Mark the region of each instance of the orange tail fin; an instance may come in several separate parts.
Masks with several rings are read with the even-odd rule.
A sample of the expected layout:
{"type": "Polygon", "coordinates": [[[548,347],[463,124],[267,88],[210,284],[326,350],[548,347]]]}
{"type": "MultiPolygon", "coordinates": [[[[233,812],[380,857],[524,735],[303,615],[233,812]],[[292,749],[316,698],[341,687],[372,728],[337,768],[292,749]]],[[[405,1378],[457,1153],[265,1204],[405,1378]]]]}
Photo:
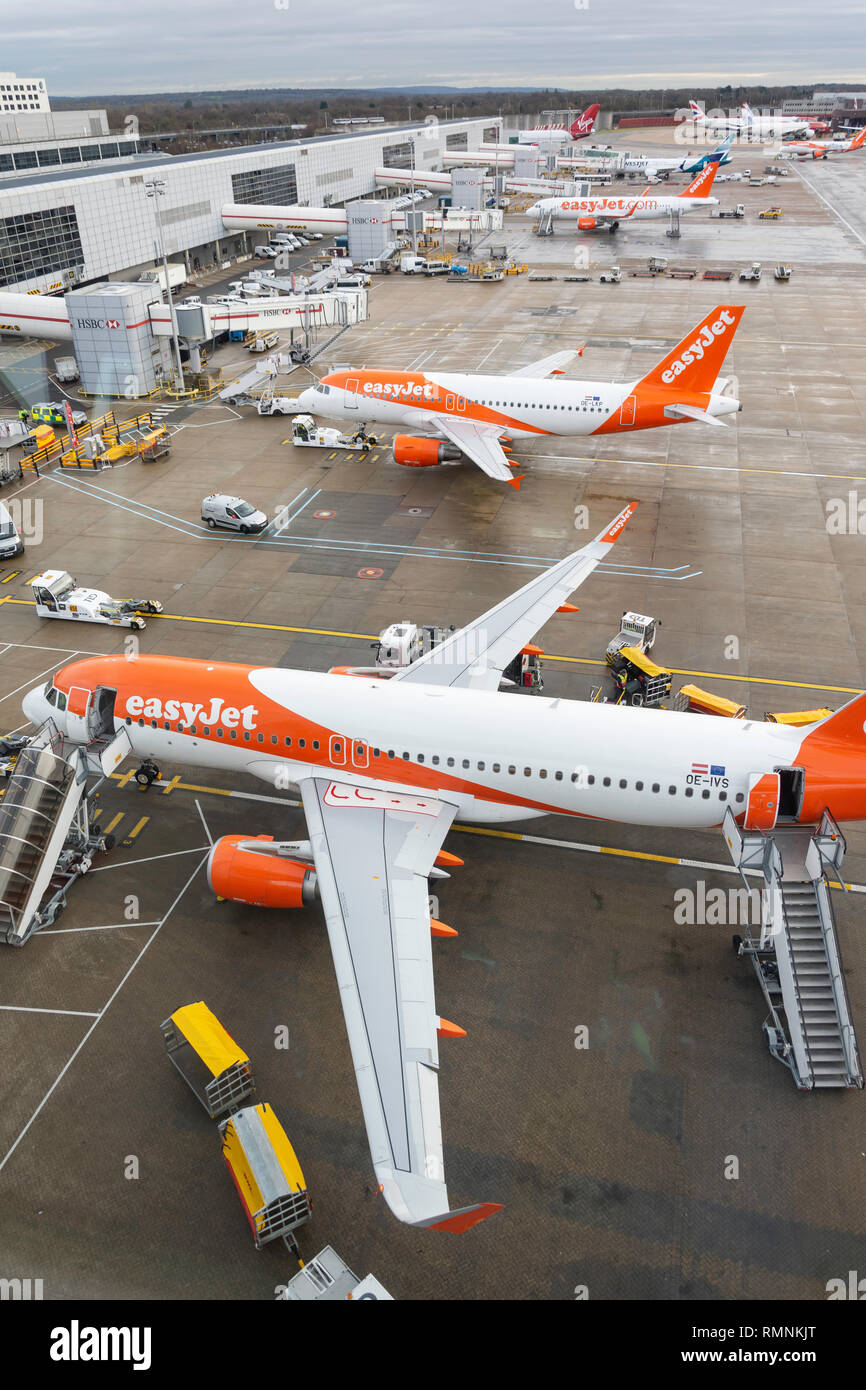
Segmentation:
{"type": "Polygon", "coordinates": [[[850,147],[851,150],[860,148],[866,139],[866,126],[864,126],[862,130],[852,139],[850,147]]]}
{"type": "Polygon", "coordinates": [[[681,386],[684,392],[707,392],[712,389],[745,309],[741,306],[718,305],[687,335],[639,382],[639,386],[681,386]]]}
{"type": "Polygon", "coordinates": [[[678,196],[682,198],[709,197],[714,180],[719,167],[719,160],[711,160],[695,177],[682,193],[678,196]]]}

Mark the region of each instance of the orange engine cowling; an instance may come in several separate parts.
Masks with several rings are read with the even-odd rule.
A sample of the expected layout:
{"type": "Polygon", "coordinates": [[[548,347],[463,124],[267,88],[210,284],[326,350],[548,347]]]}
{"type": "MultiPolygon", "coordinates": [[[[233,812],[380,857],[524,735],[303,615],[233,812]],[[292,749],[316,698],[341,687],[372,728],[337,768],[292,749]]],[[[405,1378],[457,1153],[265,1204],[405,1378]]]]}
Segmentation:
{"type": "Polygon", "coordinates": [[[437,439],[404,435],[396,435],[393,441],[393,457],[396,462],[405,466],[418,467],[434,466],[450,461],[455,461],[461,457],[460,452],[455,446],[437,439]]]}
{"type": "Polygon", "coordinates": [[[212,846],[207,863],[207,875],[210,888],[219,897],[256,906],[280,908],[299,908],[310,905],[316,897],[316,872],[307,864],[270,853],[264,847],[274,843],[273,837],[265,835],[254,837],[231,835],[222,837],[212,846]],[[262,852],[252,846],[262,843],[262,852]]]}
{"type": "Polygon", "coordinates": [[[578,220],[578,229],[586,231],[595,229],[597,225],[597,220],[593,217],[580,217],[578,220]]]}

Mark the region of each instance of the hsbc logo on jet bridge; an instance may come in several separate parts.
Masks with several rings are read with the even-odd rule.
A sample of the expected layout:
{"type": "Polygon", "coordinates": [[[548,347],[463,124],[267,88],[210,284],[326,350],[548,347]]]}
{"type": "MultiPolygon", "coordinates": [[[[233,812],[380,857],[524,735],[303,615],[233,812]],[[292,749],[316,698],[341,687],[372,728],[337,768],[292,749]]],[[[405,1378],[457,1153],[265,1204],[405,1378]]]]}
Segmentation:
{"type": "Polygon", "coordinates": [[[128,717],[138,719],[166,720],[170,722],[182,721],[188,726],[198,724],[205,726],[220,724],[230,729],[242,728],[249,731],[256,730],[254,717],[260,711],[251,704],[240,708],[227,705],[221,697],[212,697],[208,705],[170,699],[164,702],[155,696],[147,698],[133,695],[126,699],[126,713],[128,717]]]}
{"type": "Polygon", "coordinates": [[[120,322],[115,319],[87,318],[75,318],[76,326],[80,328],[88,328],[92,329],[96,328],[117,329],[120,327],[120,322]]]}
{"type": "Polygon", "coordinates": [[[661,380],[670,385],[693,362],[702,360],[705,354],[705,349],[712,346],[716,338],[724,336],[735,322],[734,318],[727,310],[723,310],[719,318],[710,325],[706,324],[702,327],[698,336],[679,357],[674,360],[669,368],[662,372],[661,380]]]}

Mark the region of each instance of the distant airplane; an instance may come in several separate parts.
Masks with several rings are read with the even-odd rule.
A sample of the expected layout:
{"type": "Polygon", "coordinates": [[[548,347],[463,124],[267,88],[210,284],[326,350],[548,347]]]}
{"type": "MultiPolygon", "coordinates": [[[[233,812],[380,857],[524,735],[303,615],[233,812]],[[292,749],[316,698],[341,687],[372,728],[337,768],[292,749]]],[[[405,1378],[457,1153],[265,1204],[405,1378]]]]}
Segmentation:
{"type": "Polygon", "coordinates": [[[709,116],[693,101],[689,102],[691,117],[696,125],[710,131],[731,131],[750,139],[782,138],[787,135],[808,135],[812,133],[812,125],[808,119],[802,117],[756,116],[745,102],[740,106],[740,117],[709,116]]]}
{"type": "Polygon", "coordinates": [[[633,219],[640,220],[663,217],[675,211],[684,213],[718,204],[718,199],[709,195],[719,164],[718,160],[710,155],[710,161],[683,191],[677,195],[648,197],[648,189],[636,197],[620,196],[562,197],[542,198],[528,209],[526,215],[536,217],[550,213],[554,219],[576,221],[578,230],[585,231],[605,228],[611,232],[615,232],[622,221],[633,219]]]}
{"type": "MultiPolygon", "coordinates": [[[[568,126],[549,126],[531,128],[518,132],[518,144],[543,145],[561,145],[569,139],[576,141],[586,138],[592,134],[601,106],[596,103],[591,105],[568,126]]],[[[514,155],[514,144],[482,143],[479,148],[482,153],[499,151],[514,155]]]]}
{"type": "Polygon", "coordinates": [[[731,162],[730,149],[736,136],[733,131],[710,153],[700,156],[687,155],[684,159],[668,158],[656,158],[648,156],[625,156],[622,167],[626,173],[642,173],[650,177],[657,177],[662,174],[677,171],[696,173],[705,168],[708,163],[715,161],[721,166],[731,162]]]}
{"type": "Polygon", "coordinates": [[[695,419],[719,427],[722,416],[741,410],[739,400],[725,393],[729,382],[718,375],[745,309],[741,306],[718,305],[642,378],[625,381],[563,379],[562,370],[579,352],[565,349],[506,376],[453,373],[344,369],[330,373],[298,396],[300,408],[316,415],[362,423],[377,422],[398,428],[412,426],[422,435],[395,435],[392,449],[396,462],[417,467],[459,462],[464,455],[490,477],[519,486],[502,445],[517,437],[601,435],[664,426],[695,419]]]}
{"type": "Polygon", "coordinates": [[[829,155],[854,151],[863,147],[866,140],[866,125],[853,138],[846,141],[831,140],[827,141],[785,141],[774,154],[787,153],[793,153],[802,158],[825,158],[829,155]]]}

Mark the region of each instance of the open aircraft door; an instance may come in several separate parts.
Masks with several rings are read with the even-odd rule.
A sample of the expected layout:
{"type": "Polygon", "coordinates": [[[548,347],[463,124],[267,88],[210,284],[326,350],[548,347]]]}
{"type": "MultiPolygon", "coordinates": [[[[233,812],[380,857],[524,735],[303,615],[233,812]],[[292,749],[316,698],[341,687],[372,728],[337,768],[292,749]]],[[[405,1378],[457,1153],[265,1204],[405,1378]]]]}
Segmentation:
{"type": "Polygon", "coordinates": [[[87,688],[73,686],[68,695],[65,715],[67,729],[70,737],[78,742],[90,742],[105,735],[114,735],[114,706],[117,690],[100,686],[92,691],[87,688]]]}
{"type": "Polygon", "coordinates": [[[754,773],[750,775],[746,810],[744,816],[743,825],[744,829],[766,831],[772,830],[776,823],[779,811],[780,797],[780,777],[778,772],[771,773],[754,773]]]}

